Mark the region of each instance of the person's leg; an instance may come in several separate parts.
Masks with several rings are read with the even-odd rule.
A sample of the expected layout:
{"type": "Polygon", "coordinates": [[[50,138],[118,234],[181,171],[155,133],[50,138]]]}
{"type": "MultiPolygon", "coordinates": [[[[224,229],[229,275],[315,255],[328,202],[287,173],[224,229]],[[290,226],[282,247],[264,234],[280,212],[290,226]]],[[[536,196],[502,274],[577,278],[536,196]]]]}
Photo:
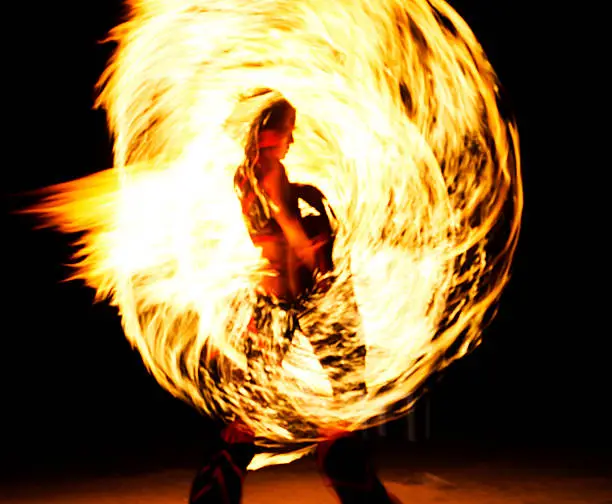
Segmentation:
{"type": "MultiPolygon", "coordinates": [[[[361,330],[360,315],[354,295],[345,301],[342,311],[336,307],[332,310],[327,311],[323,308],[308,306],[298,317],[298,323],[303,333],[309,339],[314,353],[329,379],[334,398],[340,400],[348,399],[346,393],[351,392],[352,399],[366,394],[367,390],[365,381],[366,355],[366,344],[361,330]]],[[[352,290],[351,281],[347,281],[346,288],[352,290]]]]}
{"type": "Polygon", "coordinates": [[[298,323],[296,317],[296,310],[290,302],[285,302],[258,292],[251,319],[246,330],[244,340],[245,346],[244,350],[247,362],[247,379],[251,381],[256,377],[263,381],[257,385],[265,386],[277,377],[276,373],[290,347],[298,323]]]}
{"type": "Polygon", "coordinates": [[[344,432],[336,435],[330,439],[320,443],[316,451],[316,458],[317,466],[324,480],[334,491],[342,504],[390,504],[397,502],[386,490],[371,463],[371,458],[367,452],[367,448],[358,432],[344,432]]]}
{"type": "Polygon", "coordinates": [[[366,347],[357,334],[351,333],[347,334],[339,327],[336,335],[316,342],[311,342],[315,354],[328,377],[334,398],[341,399],[345,394],[351,393],[358,397],[367,394],[365,379],[366,347]]]}
{"type": "MultiPolygon", "coordinates": [[[[365,443],[359,432],[343,431],[341,426],[334,432],[321,432],[330,438],[319,444],[316,451],[317,466],[324,480],[334,491],[342,504],[390,504],[395,502],[387,492],[373,465],[365,443]]],[[[328,372],[334,394],[339,397],[345,393],[367,393],[364,379],[345,380],[346,369],[341,364],[342,360],[341,356],[327,356],[320,359],[322,365],[328,372]]],[[[365,346],[357,345],[354,350],[353,363],[365,373],[365,346]]]]}
{"type": "Polygon", "coordinates": [[[222,429],[219,439],[211,445],[205,464],[193,480],[189,497],[189,504],[241,504],[243,483],[247,468],[255,453],[254,435],[241,421],[237,420],[222,429]]]}
{"type": "MultiPolygon", "coordinates": [[[[328,439],[319,444],[316,451],[317,466],[324,480],[334,491],[342,504],[391,504],[398,501],[389,495],[377,474],[365,443],[359,432],[344,431],[341,425],[335,431],[320,432],[328,439]]],[[[334,397],[339,400],[362,397],[368,392],[365,381],[366,347],[362,337],[357,331],[350,331],[340,324],[335,324],[333,335],[326,338],[317,338],[317,327],[311,327],[310,338],[313,349],[329,379],[334,397]]],[[[354,316],[358,318],[357,305],[351,303],[354,316]]]]}

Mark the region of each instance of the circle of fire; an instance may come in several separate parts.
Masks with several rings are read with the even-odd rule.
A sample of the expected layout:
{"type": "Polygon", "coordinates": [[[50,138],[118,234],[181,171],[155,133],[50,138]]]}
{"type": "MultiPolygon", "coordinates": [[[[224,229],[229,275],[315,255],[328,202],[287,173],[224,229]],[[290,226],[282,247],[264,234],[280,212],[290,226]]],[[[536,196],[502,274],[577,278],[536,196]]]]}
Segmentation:
{"type": "MultiPolygon", "coordinates": [[[[450,6],[438,0],[131,0],[128,19],[110,34],[117,48],[100,82],[99,105],[106,109],[114,142],[114,169],[55,187],[38,209],[65,232],[82,232],[76,275],[119,308],[125,333],[159,384],[203,412],[229,419],[239,415],[255,432],[263,446],[288,446],[284,461],[299,455],[296,442],[315,441],[319,428],[339,422],[357,427],[373,424],[394,405],[392,417],[406,413],[424,380],[476,346],[482,330],[506,282],[519,231],[522,199],[516,125],[499,112],[497,77],[469,27],[450,6]],[[327,378],[306,339],[298,330],[291,348],[261,390],[246,389],[236,376],[246,365],[239,346],[252,311],[252,290],[264,261],[248,237],[233,185],[233,174],[244,157],[244,133],[262,107],[259,103],[235,113],[239,97],[257,88],[274,88],[298,109],[295,143],[285,161],[290,179],[315,185],[325,193],[341,224],[334,246],[333,288],[311,302],[310,314],[324,333],[343,327],[360,331],[367,344],[367,397],[333,401],[327,378]],[[212,350],[222,357],[214,374],[208,358],[212,350]],[[359,313],[344,309],[350,294],[354,295],[359,313]]],[[[272,464],[271,453],[258,455],[251,468],[272,464]]]]}

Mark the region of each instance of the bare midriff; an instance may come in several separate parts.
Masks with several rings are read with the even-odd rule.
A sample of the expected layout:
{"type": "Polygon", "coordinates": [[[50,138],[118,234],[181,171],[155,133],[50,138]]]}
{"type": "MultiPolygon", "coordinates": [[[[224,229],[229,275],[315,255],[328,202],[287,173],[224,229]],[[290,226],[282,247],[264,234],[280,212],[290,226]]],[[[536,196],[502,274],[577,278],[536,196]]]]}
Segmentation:
{"type": "Polygon", "coordinates": [[[259,283],[258,288],[265,294],[270,295],[282,301],[291,301],[298,297],[302,289],[299,280],[299,273],[301,264],[295,253],[281,234],[281,236],[269,235],[264,235],[253,238],[253,242],[261,251],[262,258],[266,260],[268,264],[267,268],[259,283]]]}

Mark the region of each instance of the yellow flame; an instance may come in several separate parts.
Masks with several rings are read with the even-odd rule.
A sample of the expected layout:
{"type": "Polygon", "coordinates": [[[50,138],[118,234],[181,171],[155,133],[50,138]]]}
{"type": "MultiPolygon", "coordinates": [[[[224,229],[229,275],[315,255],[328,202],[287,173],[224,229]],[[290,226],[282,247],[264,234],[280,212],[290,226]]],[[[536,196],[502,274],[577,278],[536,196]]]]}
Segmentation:
{"type": "MultiPolygon", "coordinates": [[[[114,139],[114,169],[49,189],[51,195],[34,210],[63,232],[82,232],[76,275],[119,308],[126,335],[161,386],[206,413],[242,418],[269,448],[317,439],[317,428],[340,421],[353,426],[367,425],[398,401],[418,391],[426,378],[476,346],[488,315],[505,285],[519,232],[523,200],[516,125],[499,113],[497,77],[469,27],[447,3],[430,0],[130,0],[129,17],[110,34],[117,48],[100,82],[99,106],[105,107],[114,139]],[[291,180],[315,184],[326,194],[342,225],[334,250],[336,281],[329,292],[311,301],[310,321],[323,333],[335,331],[337,322],[361,331],[367,343],[367,397],[332,400],[328,381],[303,334],[298,333],[289,352],[264,391],[246,390],[232,373],[245,365],[239,344],[252,311],[251,291],[263,259],[249,240],[232,183],[235,170],[244,157],[242,141],[226,127],[240,95],[257,88],[272,88],[283,94],[298,110],[295,142],[285,162],[291,180]],[[209,348],[218,348],[228,361],[214,378],[205,357],[209,348]],[[345,309],[353,289],[359,313],[345,309]]],[[[259,455],[250,468],[287,461],[308,450],[303,447],[293,453],[259,455]]],[[[256,118],[256,106],[235,120],[241,128],[256,118]]],[[[413,405],[408,403],[393,414],[400,415],[413,405]]]]}

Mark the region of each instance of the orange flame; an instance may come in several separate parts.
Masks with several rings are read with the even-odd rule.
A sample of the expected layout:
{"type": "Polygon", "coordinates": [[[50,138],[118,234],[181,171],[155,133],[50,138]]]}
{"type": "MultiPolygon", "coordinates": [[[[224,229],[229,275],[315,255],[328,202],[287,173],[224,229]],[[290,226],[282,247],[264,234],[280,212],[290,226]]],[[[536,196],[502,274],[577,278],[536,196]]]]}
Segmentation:
{"type": "MultiPolygon", "coordinates": [[[[342,422],[355,426],[368,425],[391,405],[417,391],[426,378],[477,346],[488,315],[509,279],[509,270],[519,233],[523,199],[516,125],[498,111],[498,80],[474,34],[456,12],[442,0],[130,0],[130,17],[110,34],[117,48],[101,79],[98,105],[106,109],[114,139],[114,169],[49,189],[51,195],[33,210],[63,232],[82,232],[76,275],[119,308],[125,333],[161,386],[204,412],[227,417],[241,416],[269,448],[317,438],[316,427],[342,422]],[[322,324],[322,331],[333,331],[334,322],[356,326],[355,316],[346,312],[347,279],[351,274],[360,315],[359,327],[367,343],[367,398],[332,401],[326,377],[305,338],[298,333],[281,367],[275,371],[274,386],[263,391],[273,408],[248,395],[228,370],[244,367],[244,357],[237,348],[252,311],[251,291],[263,259],[249,240],[232,184],[234,171],[243,158],[243,145],[228,133],[227,123],[239,95],[262,86],[280,91],[298,109],[295,143],[285,161],[291,180],[314,184],[324,191],[343,226],[334,248],[337,281],[326,294],[312,302],[312,317],[322,324]],[[202,355],[214,347],[231,363],[215,381],[202,355]],[[283,418],[314,429],[294,430],[283,418]]],[[[291,460],[308,449],[282,455],[259,454],[250,468],[291,460]]],[[[256,108],[235,121],[239,129],[256,118],[256,108]]],[[[393,414],[402,415],[412,406],[410,402],[393,414]]]]}

